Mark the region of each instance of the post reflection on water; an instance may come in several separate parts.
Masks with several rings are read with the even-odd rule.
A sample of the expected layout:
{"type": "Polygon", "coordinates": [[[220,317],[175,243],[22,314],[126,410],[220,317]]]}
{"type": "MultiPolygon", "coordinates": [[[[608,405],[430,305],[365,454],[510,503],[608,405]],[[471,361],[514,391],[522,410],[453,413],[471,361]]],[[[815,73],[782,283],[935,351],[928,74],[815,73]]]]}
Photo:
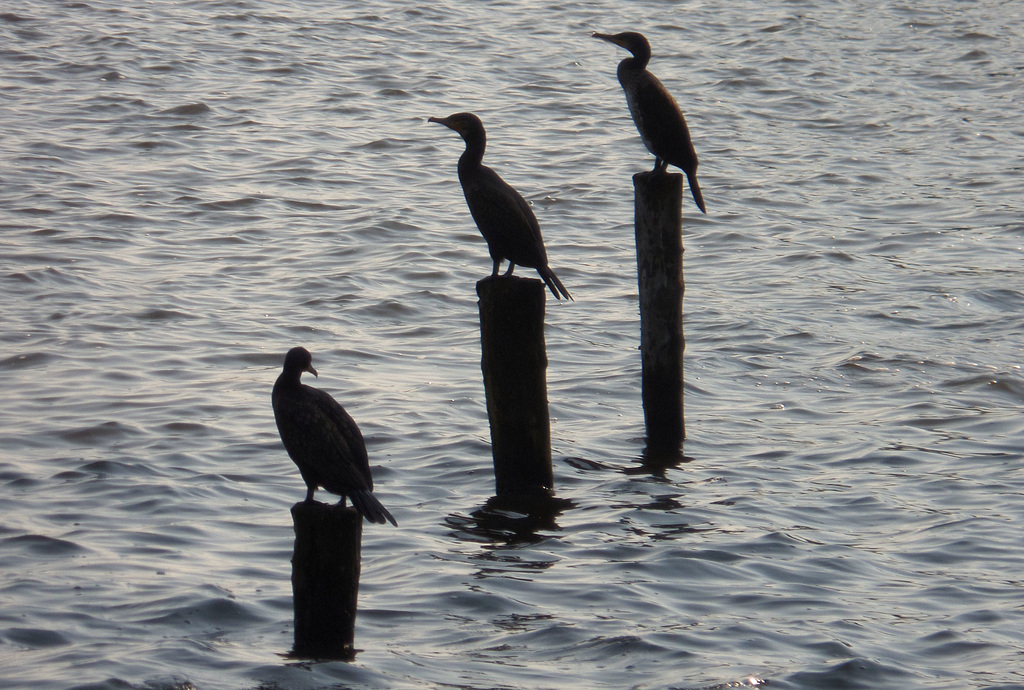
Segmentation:
{"type": "Polygon", "coordinates": [[[501,496],[493,496],[482,506],[472,511],[469,516],[452,514],[445,518],[446,525],[452,529],[451,535],[461,540],[499,546],[522,546],[541,542],[551,536],[540,532],[560,532],[557,519],[564,512],[577,507],[573,501],[555,496],[553,492],[543,491],[529,494],[501,496]]]}
{"type": "Polygon", "coordinates": [[[677,446],[666,446],[649,443],[643,450],[638,464],[624,468],[623,472],[630,475],[641,474],[649,474],[660,479],[666,479],[666,472],[677,467],[682,464],[692,462],[694,458],[685,456],[682,443],[677,446]]]}
{"type": "MultiPolygon", "coordinates": [[[[557,496],[554,491],[541,491],[533,493],[491,497],[481,506],[467,513],[451,513],[443,521],[450,530],[449,535],[461,541],[481,544],[491,548],[483,558],[495,558],[494,550],[509,547],[527,547],[554,538],[563,531],[557,519],[580,506],[576,500],[557,496]]],[[[562,462],[574,469],[584,472],[615,472],[660,485],[673,484],[666,473],[694,460],[684,454],[681,446],[674,448],[647,446],[633,464],[618,466],[577,457],[562,457],[562,462]]],[[[645,487],[635,491],[623,491],[613,505],[622,510],[669,515],[685,508],[678,499],[681,493],[653,493],[645,487]]],[[[662,529],[656,534],[644,534],[651,539],[664,539],[693,530],[686,524],[659,524],[662,529]]],[[[640,482],[632,481],[628,485],[635,487],[640,482]]]]}

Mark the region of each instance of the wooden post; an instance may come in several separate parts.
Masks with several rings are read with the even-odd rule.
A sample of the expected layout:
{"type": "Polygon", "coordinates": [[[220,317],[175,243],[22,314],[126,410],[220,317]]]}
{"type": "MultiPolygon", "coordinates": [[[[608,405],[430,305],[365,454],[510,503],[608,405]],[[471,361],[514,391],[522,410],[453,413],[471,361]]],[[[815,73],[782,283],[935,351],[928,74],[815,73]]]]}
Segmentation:
{"type": "Polygon", "coordinates": [[[547,360],[544,339],[545,284],[541,281],[513,276],[491,276],[477,282],[481,328],[482,366],[487,410],[490,426],[497,495],[525,494],[553,488],[553,479],[546,381],[547,360]]]}
{"type": "Polygon", "coordinates": [[[684,291],[682,237],[681,233],[683,174],[646,172],[634,175],[635,199],[635,223],[641,326],[642,378],[642,400],[649,445],[657,447],[677,446],[685,437],[683,398],[683,355],[685,344],[683,332],[682,311],[684,291]]]}
{"type": "Polygon", "coordinates": [[[363,518],[354,508],[333,504],[298,502],[291,509],[296,537],[292,562],[292,578],[294,613],[294,656],[305,658],[345,659],[353,656],[354,633],[361,562],[361,538],[363,518]]]}

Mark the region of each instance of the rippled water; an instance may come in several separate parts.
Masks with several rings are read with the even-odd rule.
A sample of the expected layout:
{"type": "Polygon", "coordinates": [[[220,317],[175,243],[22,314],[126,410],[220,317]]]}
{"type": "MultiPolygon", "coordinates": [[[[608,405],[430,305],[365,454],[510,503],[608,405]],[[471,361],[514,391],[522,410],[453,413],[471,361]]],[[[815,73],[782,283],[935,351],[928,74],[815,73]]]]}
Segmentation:
{"type": "Polygon", "coordinates": [[[1024,386],[1023,19],[1015,2],[829,3],[823,0],[722,3],[467,3],[198,1],[138,3],[6,0],[0,13],[0,386],[0,684],[14,688],[569,688],[573,687],[1002,688],[1024,688],[1024,386]],[[488,161],[534,203],[554,268],[577,301],[548,305],[549,394],[559,510],[540,520],[487,508],[494,488],[480,370],[475,284],[491,267],[454,176],[461,141],[426,117],[473,109],[489,127],[488,161]],[[284,658],[292,644],[290,507],[305,491],[278,439],[268,397],[286,349],[299,343],[313,351],[322,386],[344,402],[367,436],[379,495],[401,527],[366,527],[355,662],[304,664],[284,658]],[[653,68],[684,106],[700,157],[707,217],[685,205],[688,439],[681,459],[644,456],[630,174],[650,167],[615,80],[616,48],[589,38],[590,31],[643,30],[654,44],[653,68]]]}

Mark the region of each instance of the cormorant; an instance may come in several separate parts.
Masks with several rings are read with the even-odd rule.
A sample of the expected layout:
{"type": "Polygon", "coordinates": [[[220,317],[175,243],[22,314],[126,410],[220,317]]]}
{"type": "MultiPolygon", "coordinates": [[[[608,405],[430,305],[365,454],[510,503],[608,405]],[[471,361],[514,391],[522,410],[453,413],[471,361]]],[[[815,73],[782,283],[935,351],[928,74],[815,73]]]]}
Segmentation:
{"type": "Polygon", "coordinates": [[[698,161],[683,114],[671,95],[659,80],[646,69],[651,53],[649,42],[642,34],[635,32],[624,32],[612,35],[594,32],[593,37],[611,42],[631,52],[633,57],[621,60],[617,68],[618,79],[624,90],[629,110],[645,146],[656,158],[654,171],[664,171],[669,163],[684,171],[696,204],[702,212],[707,213],[696,175],[698,161]]]}
{"type": "Polygon", "coordinates": [[[427,121],[441,124],[459,133],[465,142],[466,148],[458,162],[458,175],[472,216],[487,243],[493,263],[492,275],[498,274],[502,260],[508,260],[509,266],[505,275],[511,275],[516,264],[536,269],[557,300],[563,296],[572,300],[568,291],[549,267],[538,221],[529,205],[519,193],[490,168],[482,164],[486,141],[485,130],[479,117],[471,113],[457,113],[444,118],[430,117],[427,121]]]}
{"type": "Polygon", "coordinates": [[[297,466],[307,486],[306,503],[311,502],[318,486],[341,497],[342,504],[347,496],[358,512],[369,522],[383,524],[386,520],[397,526],[395,519],[372,493],[373,485],[365,443],[356,423],[337,401],[324,391],[302,384],[299,379],[304,371],[317,375],[310,353],[304,347],[293,347],[286,355],[282,372],[273,387],[272,402],[278,429],[287,452],[297,466]]]}

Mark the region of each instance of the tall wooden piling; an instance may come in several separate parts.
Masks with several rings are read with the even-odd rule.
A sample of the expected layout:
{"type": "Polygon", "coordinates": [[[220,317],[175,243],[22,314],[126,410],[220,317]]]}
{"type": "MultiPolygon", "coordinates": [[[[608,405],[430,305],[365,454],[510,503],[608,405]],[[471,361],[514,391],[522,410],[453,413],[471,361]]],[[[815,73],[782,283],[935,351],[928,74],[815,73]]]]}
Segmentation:
{"type": "Polygon", "coordinates": [[[363,518],[353,507],[315,502],[301,502],[292,506],[291,510],[296,537],[292,562],[292,579],[294,610],[294,656],[306,658],[343,659],[351,657],[353,644],[361,562],[361,538],[363,518]]]}
{"type": "Polygon", "coordinates": [[[526,494],[553,488],[553,478],[546,382],[547,361],[544,338],[545,285],[541,281],[513,276],[491,276],[477,282],[481,328],[482,366],[487,410],[489,419],[497,496],[526,494]]]}
{"type": "Polygon", "coordinates": [[[645,172],[634,175],[635,201],[635,225],[641,324],[642,379],[642,400],[649,445],[657,447],[677,446],[685,438],[683,380],[683,355],[685,344],[683,332],[682,311],[684,293],[682,227],[683,174],[661,172],[645,172]]]}

